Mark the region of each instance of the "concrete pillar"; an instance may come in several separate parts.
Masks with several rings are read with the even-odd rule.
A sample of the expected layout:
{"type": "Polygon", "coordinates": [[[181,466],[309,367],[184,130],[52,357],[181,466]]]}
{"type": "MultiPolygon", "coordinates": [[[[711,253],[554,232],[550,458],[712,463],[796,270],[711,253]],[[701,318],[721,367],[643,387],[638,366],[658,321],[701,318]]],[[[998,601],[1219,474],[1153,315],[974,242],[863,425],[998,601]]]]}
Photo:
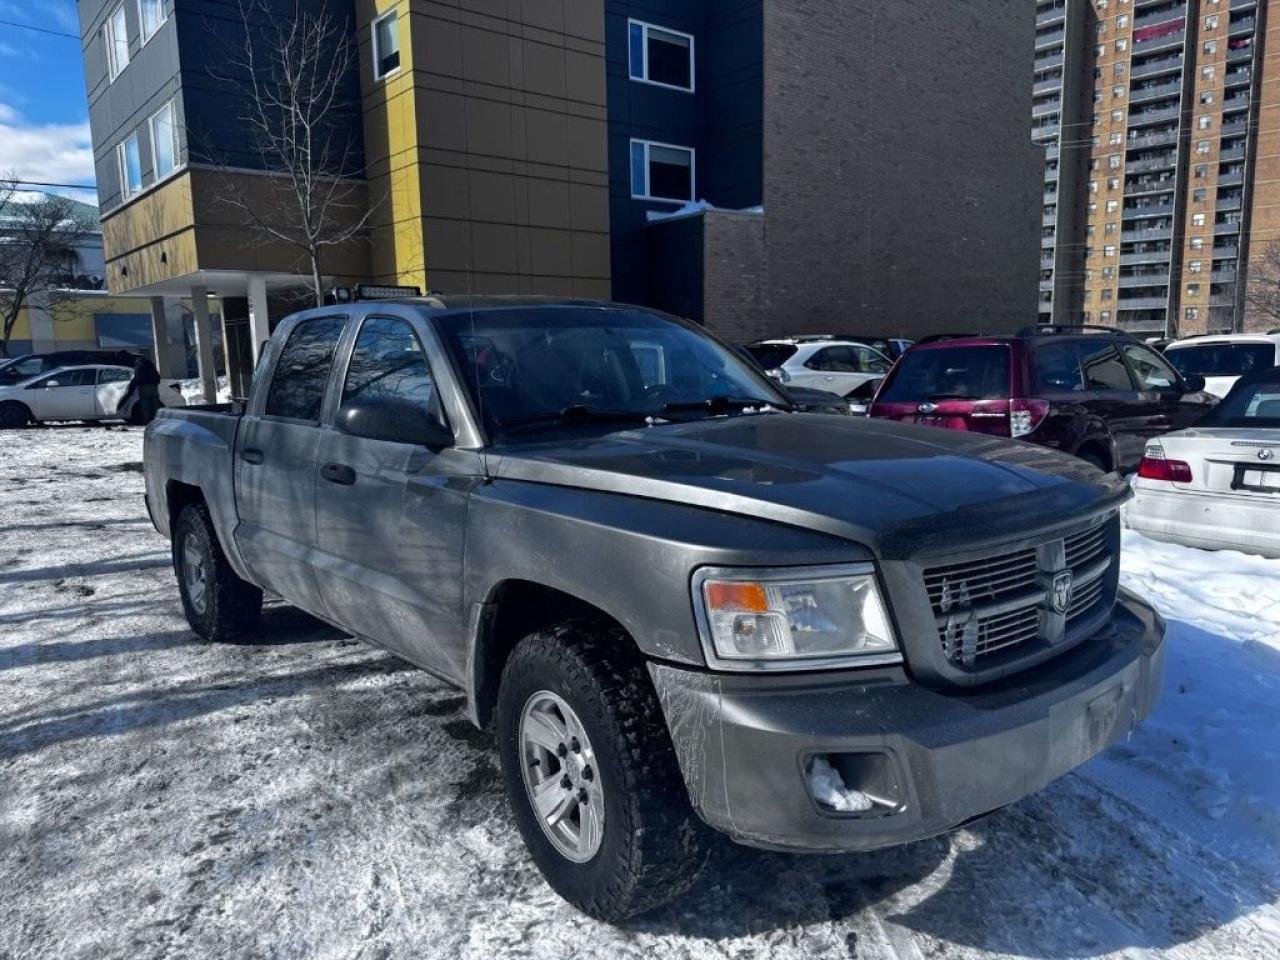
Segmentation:
{"type": "Polygon", "coordinates": [[[271,335],[266,284],[265,277],[258,275],[248,275],[248,294],[250,325],[250,335],[253,367],[256,369],[262,345],[271,335]]]}
{"type": "Polygon", "coordinates": [[[50,352],[59,349],[52,316],[49,310],[46,297],[41,296],[27,303],[27,314],[30,330],[31,352],[50,352]]]}
{"type": "Polygon", "coordinates": [[[154,345],[155,365],[163,378],[185,378],[187,374],[186,365],[185,344],[174,340],[168,320],[166,301],[164,297],[151,297],[150,302],[151,326],[154,345]]]}
{"type": "Polygon", "coordinates": [[[213,345],[213,336],[208,307],[208,295],[205,286],[192,286],[191,296],[194,319],[198,373],[201,385],[204,403],[216,403],[217,385],[216,370],[213,345]]]}

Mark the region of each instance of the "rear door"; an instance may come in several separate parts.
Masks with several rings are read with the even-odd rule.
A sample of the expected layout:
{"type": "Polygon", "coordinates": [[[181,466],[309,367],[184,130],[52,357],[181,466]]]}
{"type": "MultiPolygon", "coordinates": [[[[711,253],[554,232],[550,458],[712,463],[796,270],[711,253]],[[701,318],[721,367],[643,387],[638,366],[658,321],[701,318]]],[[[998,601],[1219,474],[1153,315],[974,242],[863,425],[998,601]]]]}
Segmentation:
{"type": "Polygon", "coordinates": [[[887,373],[890,365],[877,351],[862,345],[833,345],[819,350],[805,362],[804,368],[813,375],[794,378],[800,385],[821,389],[845,396],[870,380],[880,377],[887,373]]]}
{"type": "MultiPolygon", "coordinates": [[[[462,563],[467,497],[481,474],[478,453],[350,435],[329,425],[321,433],[315,488],[320,556],[315,570],[330,618],[426,667],[458,680],[464,676],[465,650],[456,642],[462,635],[462,563]]],[[[421,334],[407,318],[370,314],[361,319],[332,419],[337,422],[347,406],[406,401],[418,407],[438,424],[449,426],[421,334]]]]}
{"type": "Polygon", "coordinates": [[[322,410],[330,382],[334,358],[348,319],[342,315],[303,317],[284,332],[286,337],[265,390],[255,393],[252,405],[239,426],[235,456],[235,484],[239,522],[236,532],[237,543],[246,562],[260,583],[296,605],[315,613],[326,613],[311,566],[317,546],[315,515],[315,478],[322,410]]]}
{"type": "Polygon", "coordinates": [[[125,367],[98,367],[97,376],[97,386],[95,392],[95,405],[97,416],[101,418],[122,416],[127,412],[120,410],[120,402],[126,392],[128,384],[132,377],[132,371],[125,367]]]}
{"type": "Polygon", "coordinates": [[[1085,387],[1083,401],[1089,412],[1104,421],[1114,441],[1117,459],[1116,469],[1121,472],[1129,472],[1137,468],[1147,437],[1160,428],[1154,425],[1162,421],[1163,415],[1158,397],[1140,395],[1114,341],[1108,337],[1090,336],[1075,341],[1085,387]]]}

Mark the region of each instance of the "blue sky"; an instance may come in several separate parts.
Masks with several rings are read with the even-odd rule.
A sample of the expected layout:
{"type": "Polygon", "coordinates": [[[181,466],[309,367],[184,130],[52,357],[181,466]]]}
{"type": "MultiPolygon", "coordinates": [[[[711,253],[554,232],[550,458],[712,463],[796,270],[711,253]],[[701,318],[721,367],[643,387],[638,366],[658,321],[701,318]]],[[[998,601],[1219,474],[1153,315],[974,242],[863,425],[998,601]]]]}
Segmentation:
{"type": "MultiPolygon", "coordinates": [[[[15,172],[20,179],[91,184],[94,178],[76,0],[0,0],[0,20],[28,24],[75,35],[76,40],[0,24],[0,145],[0,176],[15,172]]],[[[96,203],[96,196],[60,190],[96,203]]]]}

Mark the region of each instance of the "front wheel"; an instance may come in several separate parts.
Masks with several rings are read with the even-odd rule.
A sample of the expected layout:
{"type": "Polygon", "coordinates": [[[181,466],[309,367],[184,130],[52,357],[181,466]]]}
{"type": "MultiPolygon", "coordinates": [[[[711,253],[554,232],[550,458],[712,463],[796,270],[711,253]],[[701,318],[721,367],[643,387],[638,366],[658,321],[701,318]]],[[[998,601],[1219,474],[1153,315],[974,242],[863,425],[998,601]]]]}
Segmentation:
{"type": "Polygon", "coordinates": [[[173,561],[185,615],[194,632],[206,641],[219,642],[234,638],[252,629],[260,615],[263,599],[262,591],[238,577],[227,560],[218,541],[207,508],[202,504],[190,504],[183,509],[174,528],[172,545],[173,561]]]}
{"type": "Polygon", "coordinates": [[[22,403],[15,401],[7,401],[0,404],[0,429],[18,428],[27,425],[32,419],[30,410],[22,403]]]}
{"type": "Polygon", "coordinates": [[[575,620],[532,634],[519,643],[504,669],[497,705],[498,739],[507,794],[527,848],[549,884],[568,901],[595,919],[613,923],[669,902],[693,885],[705,860],[705,830],[693,812],[655,694],[630,639],[622,631],[575,620]]]}

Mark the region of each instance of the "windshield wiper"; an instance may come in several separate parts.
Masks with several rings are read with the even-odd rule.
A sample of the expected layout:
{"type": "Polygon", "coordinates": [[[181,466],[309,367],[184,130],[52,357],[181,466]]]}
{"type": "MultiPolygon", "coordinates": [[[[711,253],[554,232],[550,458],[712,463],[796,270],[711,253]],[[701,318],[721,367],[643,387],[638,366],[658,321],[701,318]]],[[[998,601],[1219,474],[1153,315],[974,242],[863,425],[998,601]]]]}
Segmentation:
{"type": "Polygon", "coordinates": [[[648,412],[601,408],[583,404],[574,404],[555,411],[548,411],[498,419],[499,427],[508,428],[543,423],[553,423],[571,421],[584,421],[634,423],[646,423],[654,416],[648,412]]]}
{"type": "Polygon", "coordinates": [[[752,408],[761,409],[770,408],[788,410],[795,409],[791,406],[753,397],[717,395],[704,400],[666,403],[661,410],[662,414],[705,411],[711,413],[721,413],[752,408]]]}

